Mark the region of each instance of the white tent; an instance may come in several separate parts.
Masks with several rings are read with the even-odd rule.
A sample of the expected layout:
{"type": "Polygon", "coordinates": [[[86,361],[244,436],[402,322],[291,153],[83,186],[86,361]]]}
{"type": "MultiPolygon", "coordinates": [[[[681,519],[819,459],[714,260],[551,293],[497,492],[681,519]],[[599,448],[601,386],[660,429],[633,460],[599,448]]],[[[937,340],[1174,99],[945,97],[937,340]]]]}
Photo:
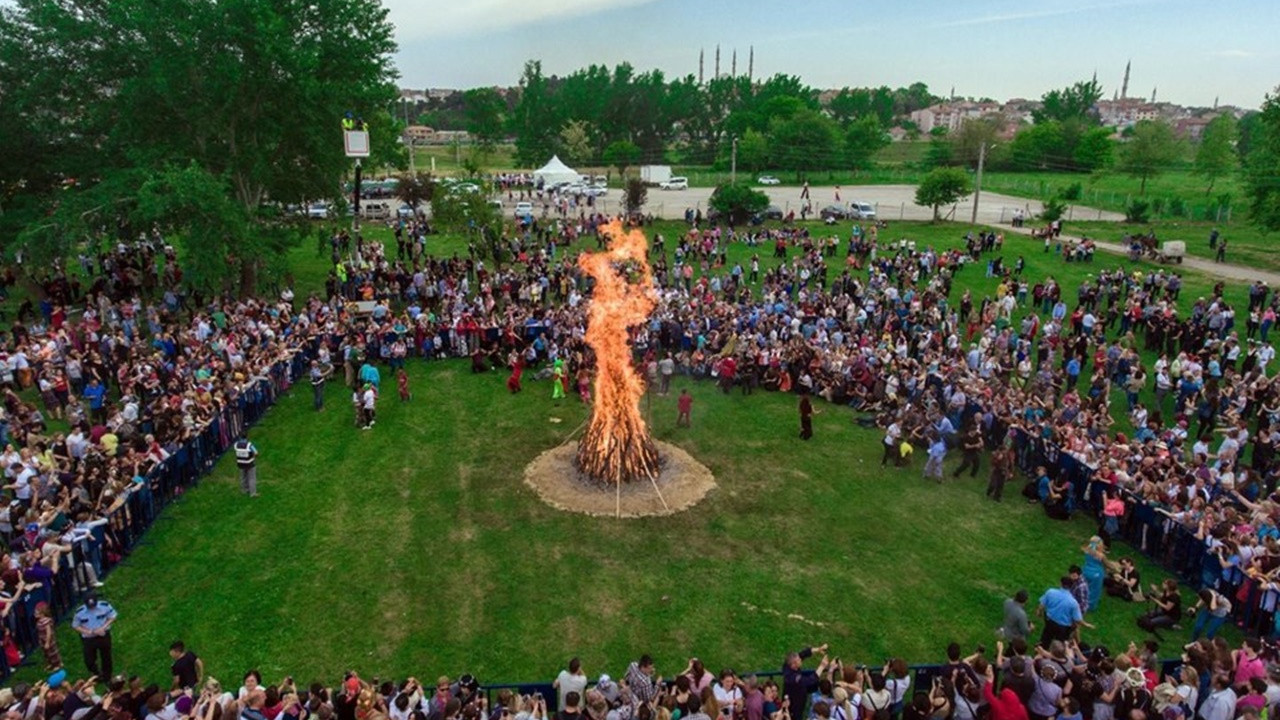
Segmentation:
{"type": "Polygon", "coordinates": [[[532,173],[536,182],[545,186],[563,182],[576,182],[581,178],[578,172],[564,164],[556,155],[547,164],[532,173]]]}

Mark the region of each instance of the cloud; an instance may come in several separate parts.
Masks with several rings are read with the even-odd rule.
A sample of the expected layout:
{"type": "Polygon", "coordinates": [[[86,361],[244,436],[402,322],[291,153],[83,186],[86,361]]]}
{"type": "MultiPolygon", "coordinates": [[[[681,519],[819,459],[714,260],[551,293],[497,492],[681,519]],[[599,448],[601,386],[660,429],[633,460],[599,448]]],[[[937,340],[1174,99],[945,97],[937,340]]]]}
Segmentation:
{"type": "Polygon", "coordinates": [[[1117,2],[1108,2],[1049,9],[984,15],[940,23],[932,26],[937,29],[985,25],[1078,14],[1098,10],[1114,9],[1129,6],[1150,4],[1157,0],[1139,0],[1123,1],[1117,2]]]}
{"type": "Polygon", "coordinates": [[[1213,51],[1208,54],[1211,56],[1225,58],[1255,58],[1261,55],[1255,52],[1241,49],[1225,49],[1223,50],[1213,51]]]}
{"type": "Polygon", "coordinates": [[[471,34],[481,31],[494,32],[546,21],[603,13],[611,10],[642,5],[655,0],[383,0],[389,10],[391,21],[396,25],[398,39],[403,43],[406,39],[471,34]]]}

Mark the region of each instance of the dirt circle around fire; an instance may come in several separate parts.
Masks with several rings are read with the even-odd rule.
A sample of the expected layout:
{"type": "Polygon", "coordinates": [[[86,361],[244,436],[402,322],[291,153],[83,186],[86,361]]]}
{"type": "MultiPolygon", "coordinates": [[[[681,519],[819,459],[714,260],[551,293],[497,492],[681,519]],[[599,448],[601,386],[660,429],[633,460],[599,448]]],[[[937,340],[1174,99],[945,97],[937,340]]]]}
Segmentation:
{"type": "Polygon", "coordinates": [[[677,514],[697,504],[717,485],[712,472],[680,447],[655,440],[661,460],[661,471],[655,481],[630,483],[620,489],[599,487],[584,479],[575,464],[578,443],[573,441],[543,452],[525,467],[524,481],[544,502],[559,510],[601,517],[636,518],[677,514]]]}

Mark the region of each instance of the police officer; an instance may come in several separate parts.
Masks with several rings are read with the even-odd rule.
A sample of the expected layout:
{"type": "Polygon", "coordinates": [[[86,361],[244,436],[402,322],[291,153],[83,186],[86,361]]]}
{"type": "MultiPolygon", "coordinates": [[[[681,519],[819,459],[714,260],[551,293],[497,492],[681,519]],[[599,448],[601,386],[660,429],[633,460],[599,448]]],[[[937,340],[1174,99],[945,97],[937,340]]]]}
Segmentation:
{"type": "Polygon", "coordinates": [[[242,491],[252,497],[257,497],[256,482],[256,459],[258,455],[257,449],[249,440],[245,432],[234,444],[235,459],[240,472],[242,491]]]}
{"type": "Polygon", "coordinates": [[[100,599],[94,594],[88,594],[84,603],[75,613],[73,619],[73,629],[81,635],[85,666],[91,675],[108,678],[112,676],[112,651],[110,630],[117,617],[117,613],[109,603],[100,599]]]}

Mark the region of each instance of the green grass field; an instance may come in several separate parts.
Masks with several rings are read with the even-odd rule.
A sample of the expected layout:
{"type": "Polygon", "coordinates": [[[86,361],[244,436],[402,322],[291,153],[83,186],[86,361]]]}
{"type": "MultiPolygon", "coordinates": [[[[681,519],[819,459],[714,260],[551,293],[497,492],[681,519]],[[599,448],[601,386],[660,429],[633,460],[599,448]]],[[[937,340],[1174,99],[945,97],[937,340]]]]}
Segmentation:
{"type": "MultiPolygon", "coordinates": [[[[229,684],[255,666],[272,682],[284,675],[331,680],[350,666],[381,677],[474,672],[485,682],[549,679],[570,655],[580,655],[588,672],[619,673],[639,652],[651,652],[668,675],[692,655],[741,669],[777,667],[786,649],[826,640],[845,661],[877,663],[889,656],[937,662],[948,641],[992,644],[1003,598],[1021,586],[1037,595],[1082,555],[1078,549],[1095,527],[1086,518],[1058,524],[1021,500],[1014,485],[1001,505],[984,500],[985,475],[939,485],[922,481],[918,469],[880,469],[880,432],[856,427],[848,409],[820,404],[812,442],[800,442],[794,397],[765,393],[725,396],[696,383],[693,429],[675,428],[675,395],[646,402],[655,436],[686,449],[715,472],[720,486],[698,506],[678,516],[623,522],[564,514],[543,505],[521,482],[522,467],[538,453],[563,441],[587,416],[576,400],[553,404],[548,382],[530,381],[522,395],[508,395],[501,372],[472,375],[467,362],[410,362],[414,400],[404,405],[385,392],[374,430],[354,430],[346,392],[333,384],[324,413],[313,413],[305,385],[283,399],[252,435],[261,452],[259,500],[239,496],[234,465],[225,457],[210,477],[165,513],[130,559],[109,577],[104,593],[122,612],[115,633],[117,668],[152,679],[166,678],[168,642],[181,637],[205,659],[207,672],[229,684]]],[[[1010,262],[1023,252],[1031,278],[1052,273],[1070,287],[1102,265],[1063,264],[1026,239],[1010,237],[1004,253],[1010,262]]],[[[1143,636],[1132,624],[1139,608],[1104,599],[1086,639],[1115,646],[1143,636]]],[[[959,242],[965,226],[895,223],[887,234],[948,247],[959,242]]],[[[303,292],[323,282],[326,263],[312,248],[297,248],[291,257],[303,292]]],[[[980,296],[994,289],[978,266],[960,273],[954,298],[967,286],[980,296]]],[[[69,663],[78,668],[78,641],[64,624],[60,637],[69,663]]],[[[450,253],[464,246],[459,238],[432,238],[431,251],[450,253]]],[[[1184,297],[1201,295],[1209,283],[1191,276],[1184,297]]],[[[1164,575],[1142,562],[1144,580],[1155,582],[1164,575]]],[[[681,228],[668,222],[655,228],[670,237],[681,228]]],[[[737,245],[730,259],[748,258],[752,250],[737,245]]]]}
{"type": "Polygon", "coordinates": [[[1103,240],[1119,242],[1127,235],[1154,230],[1159,241],[1178,240],[1186,242],[1188,254],[1208,259],[1215,258],[1215,251],[1209,247],[1208,238],[1212,230],[1218,228],[1220,236],[1229,240],[1226,259],[1230,263],[1270,270],[1280,270],[1280,257],[1276,251],[1280,244],[1280,235],[1266,232],[1250,224],[1239,222],[1228,224],[1167,220],[1144,224],[1101,222],[1070,222],[1063,224],[1067,232],[1084,234],[1103,240]]]}

